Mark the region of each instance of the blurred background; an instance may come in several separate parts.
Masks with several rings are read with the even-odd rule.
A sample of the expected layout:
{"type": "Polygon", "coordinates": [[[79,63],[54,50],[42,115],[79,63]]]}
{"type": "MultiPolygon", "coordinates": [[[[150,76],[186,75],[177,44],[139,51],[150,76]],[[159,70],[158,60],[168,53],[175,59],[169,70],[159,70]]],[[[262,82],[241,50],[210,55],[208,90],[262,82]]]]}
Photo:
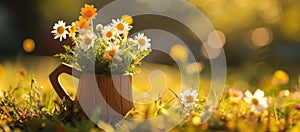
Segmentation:
{"type": "MultiPolygon", "coordinates": [[[[253,60],[257,61],[266,60],[280,60],[281,63],[297,63],[300,55],[299,49],[300,39],[300,1],[296,0],[287,0],[283,1],[277,0],[212,0],[208,1],[202,0],[187,0],[200,9],[211,21],[226,44],[224,45],[228,63],[237,65],[244,61],[253,60]]],[[[1,55],[15,55],[23,51],[23,41],[27,39],[32,39],[35,44],[35,48],[29,54],[40,55],[52,55],[62,51],[59,41],[53,40],[53,36],[49,33],[52,29],[53,24],[58,20],[64,20],[68,23],[77,20],[81,7],[86,3],[93,4],[99,9],[113,0],[62,0],[55,0],[51,1],[45,0],[21,0],[23,1],[12,0],[8,1],[2,0],[0,3],[0,32],[0,49],[1,55]]]]}
{"type": "MultiPolygon", "coordinates": [[[[300,61],[300,0],[208,0],[186,0],[201,10],[213,24],[222,42],[226,57],[228,66],[228,74],[234,77],[228,78],[229,82],[237,78],[242,79],[241,75],[246,76],[246,81],[258,85],[262,74],[271,75],[276,69],[281,69],[287,72],[290,76],[294,78],[294,83],[298,81],[300,61]]],[[[36,70],[40,76],[46,77],[60,61],[52,58],[52,56],[63,51],[61,42],[53,39],[53,35],[50,32],[54,23],[58,20],[63,20],[69,23],[77,20],[79,15],[80,9],[85,3],[92,4],[99,9],[114,0],[21,0],[0,0],[0,60],[3,67],[10,67],[6,65],[12,65],[18,68],[24,67],[27,69],[33,69],[43,67],[44,69],[36,70]],[[10,64],[6,60],[13,60],[10,64]],[[29,66],[23,65],[25,64],[32,64],[29,66]],[[41,57],[43,59],[36,59],[41,57]]],[[[62,42],[69,45],[72,42],[68,39],[62,42]]],[[[199,47],[198,51],[203,53],[204,59],[206,54],[199,47]]],[[[209,68],[209,65],[204,66],[209,68]]]]}

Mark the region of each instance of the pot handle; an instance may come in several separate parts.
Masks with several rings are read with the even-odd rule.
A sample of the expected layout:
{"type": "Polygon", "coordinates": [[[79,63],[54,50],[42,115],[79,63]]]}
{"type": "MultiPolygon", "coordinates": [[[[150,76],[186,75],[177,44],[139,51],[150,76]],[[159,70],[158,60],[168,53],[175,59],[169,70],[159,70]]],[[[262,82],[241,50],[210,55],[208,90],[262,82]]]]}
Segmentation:
{"type": "Polygon", "coordinates": [[[81,71],[78,70],[67,64],[64,63],[62,64],[55,69],[49,76],[50,81],[53,87],[60,98],[60,99],[64,99],[65,98],[66,100],[73,101],[69,95],[59,82],[58,78],[60,74],[64,73],[68,74],[77,78],[80,78],[81,74],[81,71]]]}

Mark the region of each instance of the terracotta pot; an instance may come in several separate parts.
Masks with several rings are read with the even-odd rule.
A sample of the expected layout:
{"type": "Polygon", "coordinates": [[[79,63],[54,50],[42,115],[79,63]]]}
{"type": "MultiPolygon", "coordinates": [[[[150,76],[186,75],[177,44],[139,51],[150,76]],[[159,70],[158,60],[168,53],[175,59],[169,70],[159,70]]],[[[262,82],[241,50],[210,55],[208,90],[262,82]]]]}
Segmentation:
{"type": "Polygon", "coordinates": [[[85,73],[75,69],[68,65],[62,64],[53,71],[49,76],[51,82],[55,90],[61,99],[65,98],[65,99],[80,103],[80,105],[83,109],[86,115],[90,117],[92,116],[97,108],[100,108],[100,113],[99,115],[101,120],[108,122],[114,120],[119,120],[120,116],[121,115],[125,116],[127,112],[133,108],[133,103],[128,100],[132,100],[132,84],[131,86],[132,79],[132,75],[111,75],[113,76],[106,75],[102,75],[91,73],[85,73]],[[64,88],[61,85],[58,80],[59,74],[66,73],[75,77],[79,79],[79,83],[76,97],[73,101],[64,88]]]}

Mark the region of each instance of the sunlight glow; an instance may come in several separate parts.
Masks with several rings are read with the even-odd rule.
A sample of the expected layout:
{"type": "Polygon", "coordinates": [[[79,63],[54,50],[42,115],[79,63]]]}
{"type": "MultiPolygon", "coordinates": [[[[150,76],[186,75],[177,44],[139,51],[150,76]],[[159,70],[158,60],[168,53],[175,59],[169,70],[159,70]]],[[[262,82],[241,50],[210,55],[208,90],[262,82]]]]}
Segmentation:
{"type": "Polygon", "coordinates": [[[24,51],[27,51],[25,52],[30,53],[34,51],[35,47],[35,42],[31,39],[25,39],[23,42],[23,47],[24,51]]]}
{"type": "Polygon", "coordinates": [[[226,41],[226,37],[224,33],[221,31],[218,30],[211,32],[208,37],[208,43],[210,47],[215,48],[221,48],[225,45],[226,41]],[[219,36],[219,38],[221,42],[221,44],[218,39],[215,38],[218,38],[219,36]]]}
{"type": "Polygon", "coordinates": [[[272,41],[273,39],[273,35],[271,31],[269,29],[261,27],[262,28],[258,28],[254,30],[251,34],[251,38],[252,42],[255,46],[261,47],[269,45],[272,41]]]}
{"type": "Polygon", "coordinates": [[[176,60],[180,60],[182,61],[187,59],[188,58],[188,54],[187,49],[183,46],[179,44],[174,45],[171,49],[170,52],[171,57],[172,57],[176,60]]]}

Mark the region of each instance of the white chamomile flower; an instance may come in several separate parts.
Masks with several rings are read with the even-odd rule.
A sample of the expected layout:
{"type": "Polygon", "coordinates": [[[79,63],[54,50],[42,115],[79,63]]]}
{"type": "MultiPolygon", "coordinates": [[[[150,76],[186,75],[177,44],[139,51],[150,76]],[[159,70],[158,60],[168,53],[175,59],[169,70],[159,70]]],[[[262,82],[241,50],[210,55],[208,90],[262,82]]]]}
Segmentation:
{"type": "Polygon", "coordinates": [[[66,39],[66,36],[70,33],[66,30],[70,27],[65,25],[67,24],[63,21],[61,20],[59,20],[53,27],[53,31],[52,29],[51,33],[54,33],[55,37],[53,38],[55,39],[59,38],[60,40],[61,42],[63,37],[63,39],[66,39]]]}
{"type": "Polygon", "coordinates": [[[145,37],[144,33],[138,33],[138,35],[134,37],[135,43],[139,44],[138,45],[138,49],[142,51],[145,50],[149,49],[150,47],[151,49],[151,42],[150,44],[151,39],[149,39],[146,35],[145,37]]]}
{"type": "Polygon", "coordinates": [[[81,50],[82,48],[85,52],[86,51],[92,47],[93,47],[95,42],[96,36],[93,32],[89,32],[83,35],[80,35],[79,46],[80,44],[81,50]]]}
{"type": "Polygon", "coordinates": [[[129,24],[122,20],[118,19],[117,20],[113,19],[112,20],[112,24],[113,26],[116,30],[118,34],[121,34],[128,33],[130,29],[129,24]]]}
{"type": "Polygon", "coordinates": [[[119,53],[119,47],[121,46],[117,45],[111,45],[107,47],[106,51],[110,56],[114,57],[115,55],[119,53]]]}
{"type": "Polygon", "coordinates": [[[267,108],[268,108],[267,98],[265,97],[264,96],[264,92],[262,90],[258,89],[257,89],[254,94],[253,96],[251,92],[247,90],[245,93],[245,95],[244,99],[246,103],[248,103],[249,106],[251,111],[256,112],[261,112],[265,110],[267,108]]]}
{"type": "Polygon", "coordinates": [[[104,59],[108,61],[112,60],[114,56],[116,56],[119,52],[119,47],[121,46],[117,45],[109,45],[106,49],[106,51],[104,55],[104,59]]]}
{"type": "Polygon", "coordinates": [[[111,40],[115,38],[115,35],[116,33],[112,27],[108,25],[109,26],[105,26],[101,31],[101,33],[104,39],[107,40],[111,40]]]}
{"type": "Polygon", "coordinates": [[[184,92],[180,94],[181,103],[184,104],[185,107],[190,107],[195,105],[196,103],[197,100],[198,102],[198,97],[197,99],[198,94],[197,90],[191,90],[193,91],[189,90],[185,90],[184,92]]]}

